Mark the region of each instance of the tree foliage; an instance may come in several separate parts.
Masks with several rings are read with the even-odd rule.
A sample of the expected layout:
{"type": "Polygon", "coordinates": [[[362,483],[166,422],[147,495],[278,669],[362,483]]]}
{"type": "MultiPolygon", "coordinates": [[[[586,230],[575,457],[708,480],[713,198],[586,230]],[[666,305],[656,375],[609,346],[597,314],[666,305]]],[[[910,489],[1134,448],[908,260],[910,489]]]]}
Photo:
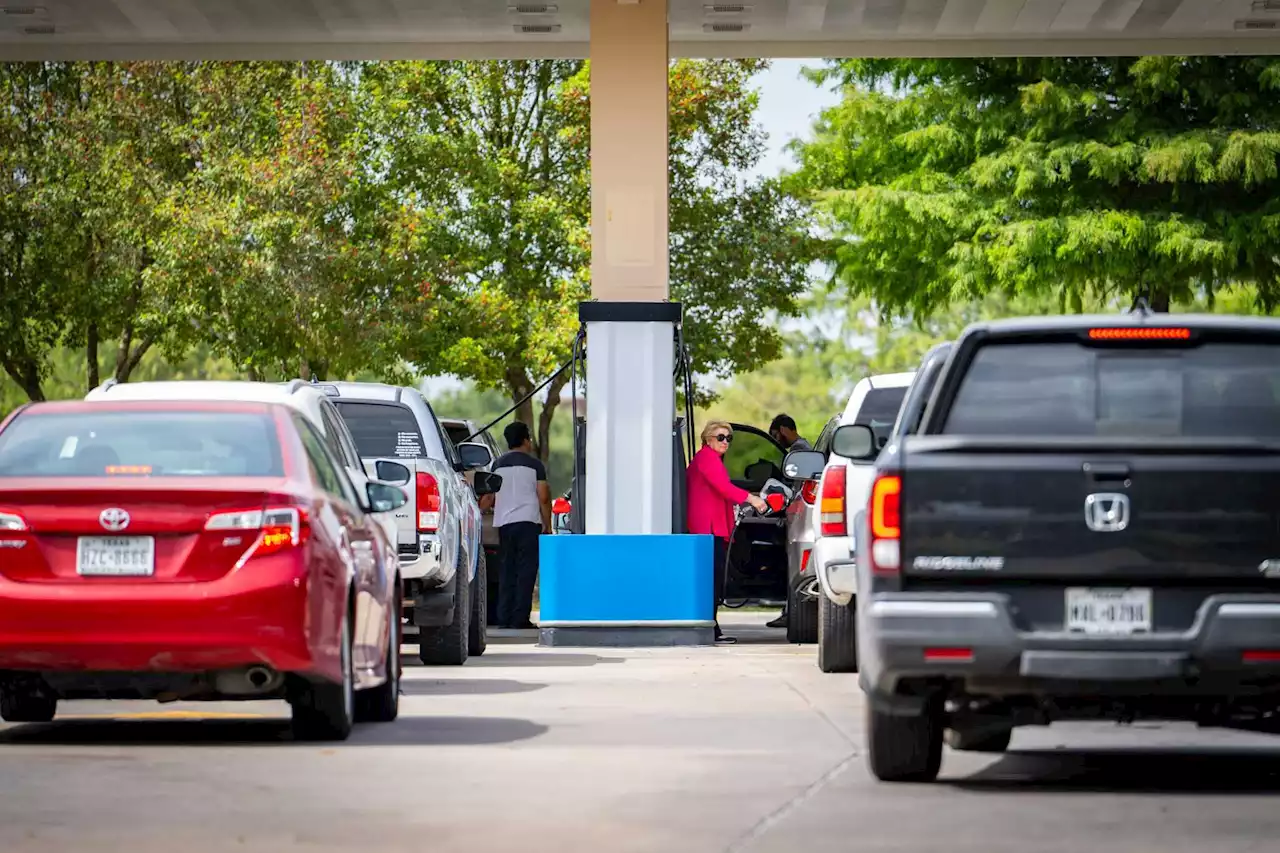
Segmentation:
{"type": "MultiPolygon", "coordinates": [[[[360,376],[407,382],[412,373],[453,374],[520,400],[567,358],[576,327],[576,304],[590,292],[589,66],[581,61],[537,62],[249,63],[53,63],[0,65],[0,87],[11,107],[0,113],[0,368],[33,399],[42,398],[55,361],[62,370],[66,350],[81,352],[84,386],[95,386],[106,372],[127,381],[154,350],[176,362],[198,344],[252,378],[360,376]],[[103,367],[100,349],[115,354],[103,367]]],[[[795,313],[809,255],[800,208],[773,182],[743,178],[764,152],[751,78],[763,65],[756,61],[678,62],[671,71],[672,292],[688,306],[688,336],[700,373],[721,376],[764,363],[780,350],[771,319],[795,313]]],[[[565,379],[552,385],[540,413],[527,403],[518,414],[535,426],[544,447],[565,379]]]]}
{"type": "Polygon", "coordinates": [[[1267,57],[1142,57],[838,61],[812,73],[816,81],[844,86],[843,102],[823,114],[814,139],[797,147],[802,166],[794,178],[796,187],[819,199],[837,238],[831,244],[840,280],[856,292],[873,296],[885,310],[925,315],[954,302],[972,302],[991,292],[1056,296],[1060,307],[1076,311],[1091,298],[1125,300],[1147,293],[1157,310],[1236,284],[1248,284],[1263,307],[1280,299],[1280,97],[1280,61],[1267,57]]]}
{"type": "MultiPolygon", "coordinates": [[[[398,341],[405,357],[427,373],[456,373],[519,402],[568,359],[577,324],[576,304],[590,293],[589,65],[583,61],[518,62],[394,63],[364,68],[362,92],[369,113],[384,120],[376,135],[387,143],[381,156],[398,198],[432,200],[431,207],[448,213],[429,233],[444,267],[403,305],[409,321],[398,341]]],[[[763,156],[764,135],[754,118],[757,99],[750,82],[763,63],[742,61],[675,62],[670,75],[670,164],[671,292],[687,306],[687,338],[699,373],[724,376],[767,362],[779,352],[780,340],[771,320],[796,313],[796,296],[804,291],[810,250],[799,206],[773,181],[745,181],[743,175],[763,156]]],[[[537,416],[530,400],[516,414],[535,427],[539,447],[548,448],[548,431],[568,376],[566,372],[549,386],[537,416]]]]}

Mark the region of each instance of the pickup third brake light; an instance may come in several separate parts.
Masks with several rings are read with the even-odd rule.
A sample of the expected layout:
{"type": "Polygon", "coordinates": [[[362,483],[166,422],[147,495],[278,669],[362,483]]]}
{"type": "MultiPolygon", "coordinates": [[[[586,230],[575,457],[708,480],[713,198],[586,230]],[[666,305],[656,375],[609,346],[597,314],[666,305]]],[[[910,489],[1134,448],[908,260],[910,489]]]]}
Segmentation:
{"type": "Polygon", "coordinates": [[[871,566],[873,573],[883,575],[897,575],[901,567],[901,555],[900,500],[902,485],[900,476],[893,474],[882,474],[877,478],[872,487],[868,514],[871,537],[871,566]]]}
{"type": "Polygon", "coordinates": [[[1136,328],[1094,328],[1089,330],[1088,336],[1091,340],[1102,341],[1168,341],[1189,340],[1191,336],[1190,328],[1182,328],[1134,327],[1136,328]]]}

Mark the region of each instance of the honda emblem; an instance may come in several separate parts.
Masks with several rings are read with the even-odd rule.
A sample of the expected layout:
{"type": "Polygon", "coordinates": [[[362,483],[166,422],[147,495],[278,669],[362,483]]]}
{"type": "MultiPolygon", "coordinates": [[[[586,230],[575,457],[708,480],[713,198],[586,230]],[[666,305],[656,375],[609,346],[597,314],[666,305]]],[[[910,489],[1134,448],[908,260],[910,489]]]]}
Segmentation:
{"type": "Polygon", "coordinates": [[[1084,510],[1086,524],[1089,529],[1098,532],[1117,532],[1125,530],[1129,526],[1131,505],[1127,495],[1119,493],[1099,493],[1090,495],[1085,499],[1084,510]]]}

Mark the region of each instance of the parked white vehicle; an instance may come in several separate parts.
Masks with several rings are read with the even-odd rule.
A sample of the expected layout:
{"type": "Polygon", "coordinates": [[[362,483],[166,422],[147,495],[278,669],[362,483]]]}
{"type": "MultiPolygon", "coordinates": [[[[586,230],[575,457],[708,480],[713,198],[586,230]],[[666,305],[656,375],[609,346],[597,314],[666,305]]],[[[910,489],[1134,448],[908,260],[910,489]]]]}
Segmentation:
{"type": "MultiPolygon", "coordinates": [[[[827,457],[815,504],[807,507],[802,522],[811,525],[812,549],[805,568],[815,576],[821,591],[817,603],[817,634],[819,667],[824,671],[851,671],[856,664],[856,644],[853,638],[852,608],[856,589],[852,560],[855,549],[850,521],[854,513],[866,503],[874,476],[874,460],[851,460],[836,453],[829,440],[824,443],[827,457]]],[[[836,425],[861,424],[871,427],[882,445],[888,438],[914,374],[909,372],[866,377],[856,385],[836,425]]]]}
{"type": "MultiPolygon", "coordinates": [[[[493,463],[493,453],[482,443],[453,444],[425,397],[417,389],[375,383],[331,382],[316,386],[330,398],[351,432],[365,469],[380,479],[404,486],[410,501],[396,513],[398,548],[407,619],[419,633],[419,656],[424,663],[458,665],[485,652],[488,617],[487,561],[482,544],[482,517],[475,488],[466,480],[466,472],[479,472],[493,463]]],[[[494,474],[475,474],[476,481],[501,482],[494,474]]]]}

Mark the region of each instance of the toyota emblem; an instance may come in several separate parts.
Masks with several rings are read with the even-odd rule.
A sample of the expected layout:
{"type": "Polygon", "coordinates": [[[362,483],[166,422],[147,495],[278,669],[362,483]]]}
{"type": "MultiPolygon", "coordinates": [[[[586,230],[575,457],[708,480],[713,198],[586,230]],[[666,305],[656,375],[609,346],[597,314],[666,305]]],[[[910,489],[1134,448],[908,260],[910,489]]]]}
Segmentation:
{"type": "Polygon", "coordinates": [[[115,532],[121,531],[127,528],[131,520],[130,515],[126,510],[119,508],[109,508],[103,510],[98,517],[101,525],[105,530],[115,532]]]}

